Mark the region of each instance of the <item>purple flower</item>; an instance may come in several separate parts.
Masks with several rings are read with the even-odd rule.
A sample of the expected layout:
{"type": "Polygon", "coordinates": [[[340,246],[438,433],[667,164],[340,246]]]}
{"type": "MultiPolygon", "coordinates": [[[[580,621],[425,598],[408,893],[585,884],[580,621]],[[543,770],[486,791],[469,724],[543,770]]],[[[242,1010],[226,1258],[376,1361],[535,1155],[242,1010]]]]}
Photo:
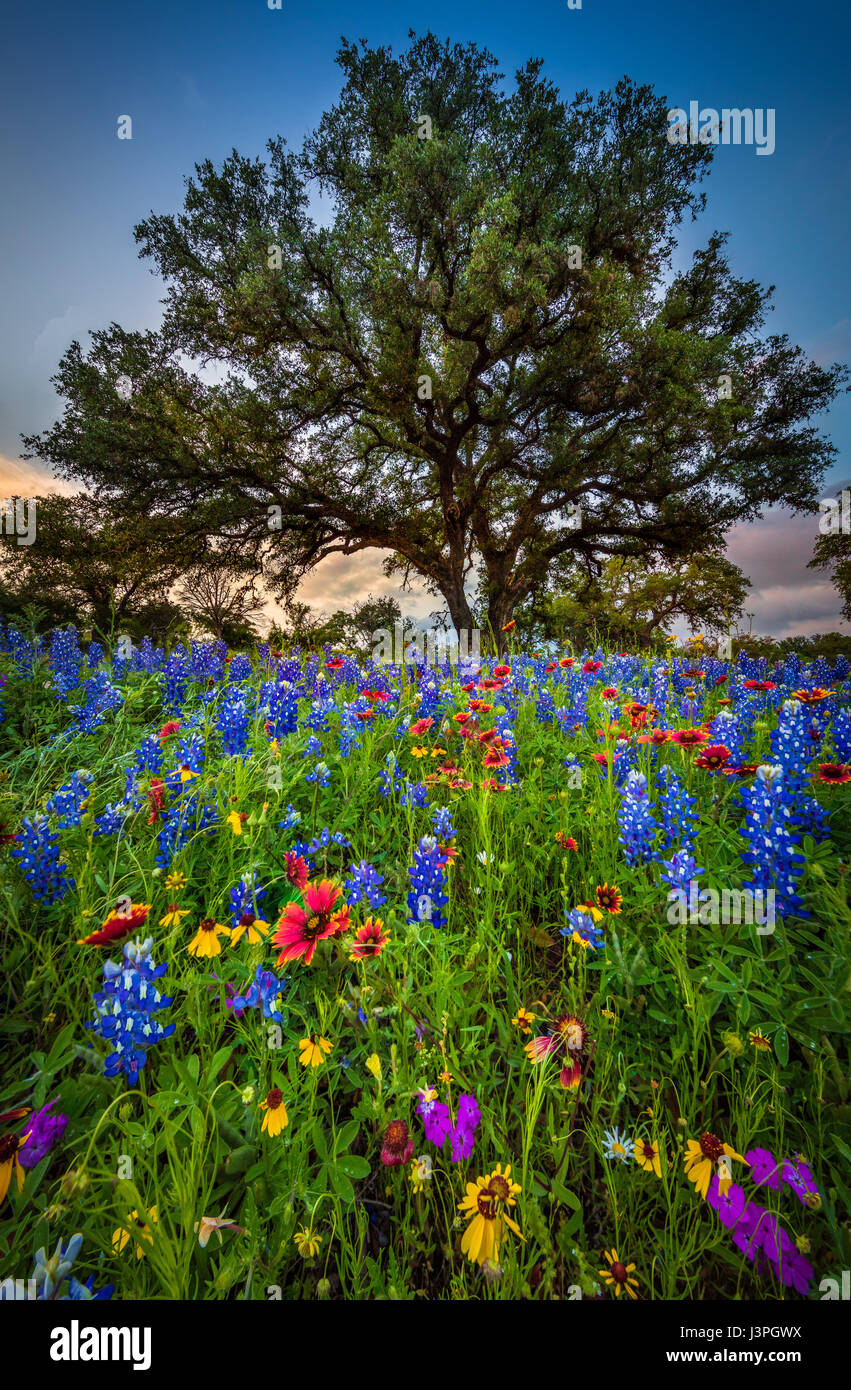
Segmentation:
{"type": "Polygon", "coordinates": [[[24,1169],[32,1169],[47,1155],[63,1136],[68,1123],[68,1117],[62,1114],[54,1115],[49,1113],[59,1100],[55,1099],[40,1109],[31,1119],[23,1132],[29,1131],[29,1137],[19,1153],[19,1162],[24,1169]]]}
{"type": "Polygon", "coordinates": [[[777,1271],[785,1285],[793,1287],[798,1293],[806,1297],[809,1292],[809,1285],[813,1275],[813,1266],[801,1254],[794,1250],[784,1256],[781,1269],[777,1271]]]}
{"type": "Polygon", "coordinates": [[[815,1208],[821,1205],[821,1198],[811,1170],[806,1162],[799,1158],[796,1165],[789,1161],[784,1162],[781,1174],[782,1181],[794,1191],[796,1195],[803,1204],[815,1208]]]}
{"type": "Polygon", "coordinates": [[[746,1151],[745,1161],[751,1165],[751,1177],[757,1186],[767,1185],[773,1190],[778,1191],[780,1184],[779,1177],[780,1165],[769,1150],[762,1148],[757,1148],[746,1151]]]}
{"type": "Polygon", "coordinates": [[[762,1218],[766,1214],[765,1209],[760,1207],[755,1202],[749,1202],[744,1211],[733,1233],[733,1241],[736,1246],[749,1259],[753,1261],[756,1257],[761,1245],[761,1233],[760,1225],[762,1218]]]}
{"type": "Polygon", "coordinates": [[[441,1147],[450,1131],[451,1123],[448,1106],[435,1100],[431,1100],[427,1098],[430,1093],[427,1089],[421,1096],[417,1106],[417,1111],[423,1120],[426,1138],[437,1147],[441,1147]]]}
{"type": "Polygon", "coordinates": [[[457,1162],[470,1157],[473,1151],[476,1130],[480,1121],[480,1111],[474,1096],[462,1094],[459,1098],[456,1122],[453,1126],[449,1108],[446,1104],[427,1097],[432,1093],[428,1090],[421,1094],[416,1110],[423,1120],[426,1139],[437,1147],[442,1147],[448,1137],[450,1141],[452,1161],[457,1162]]]}
{"type": "Polygon", "coordinates": [[[743,1188],[732,1182],[722,1196],[720,1189],[720,1180],[717,1174],[712,1179],[707,1194],[707,1200],[710,1206],[715,1210],[724,1226],[728,1229],[732,1229],[742,1216],[746,1203],[746,1198],[743,1188]]]}

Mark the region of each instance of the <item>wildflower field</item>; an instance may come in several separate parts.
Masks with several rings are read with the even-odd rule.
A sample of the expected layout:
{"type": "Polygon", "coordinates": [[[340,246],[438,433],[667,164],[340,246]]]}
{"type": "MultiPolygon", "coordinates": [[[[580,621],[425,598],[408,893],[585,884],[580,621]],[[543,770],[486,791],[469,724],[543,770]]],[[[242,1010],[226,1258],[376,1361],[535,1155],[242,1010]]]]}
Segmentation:
{"type": "Polygon", "coordinates": [[[222,643],[107,650],[70,628],[41,639],[1,633],[3,1068],[0,1102],[0,1272],[7,1281],[35,1279],[40,1299],[818,1299],[820,1283],[850,1266],[848,1085],[850,664],[723,662],[700,647],[641,656],[604,651],[538,656],[513,650],[478,664],[389,666],[334,653],[228,653],[222,643]]]}

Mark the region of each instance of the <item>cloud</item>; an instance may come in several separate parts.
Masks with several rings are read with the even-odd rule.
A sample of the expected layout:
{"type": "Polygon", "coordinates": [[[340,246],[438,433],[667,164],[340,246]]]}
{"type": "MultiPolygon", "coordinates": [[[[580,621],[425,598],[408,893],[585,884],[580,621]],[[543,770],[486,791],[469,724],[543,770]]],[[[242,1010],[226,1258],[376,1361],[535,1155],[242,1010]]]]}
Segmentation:
{"type": "Polygon", "coordinates": [[[13,460],[0,455],[0,497],[14,496],[27,497],[56,494],[68,496],[82,490],[65,480],[53,478],[45,469],[30,461],[22,460],[13,460]]]}
{"type": "Polygon", "coordinates": [[[760,522],[734,527],[728,537],[727,556],[751,579],[752,587],[745,602],[746,613],[753,614],[753,631],[780,637],[827,631],[849,631],[849,624],[840,617],[840,599],[827,574],[807,568],[818,534],[819,514],[793,515],[782,509],[771,507],[760,522]]]}

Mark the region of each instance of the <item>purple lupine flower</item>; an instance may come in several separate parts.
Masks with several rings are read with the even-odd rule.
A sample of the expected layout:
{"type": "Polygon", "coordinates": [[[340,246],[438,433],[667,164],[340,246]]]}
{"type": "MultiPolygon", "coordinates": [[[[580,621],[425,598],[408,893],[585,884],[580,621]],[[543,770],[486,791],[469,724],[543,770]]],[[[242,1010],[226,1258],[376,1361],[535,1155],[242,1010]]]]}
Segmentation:
{"type": "Polygon", "coordinates": [[[24,1169],[32,1169],[47,1155],[63,1136],[68,1123],[68,1117],[62,1114],[50,1114],[51,1108],[59,1102],[57,1098],[41,1108],[30,1120],[25,1127],[24,1132],[30,1131],[27,1140],[19,1153],[19,1162],[24,1169]]]}

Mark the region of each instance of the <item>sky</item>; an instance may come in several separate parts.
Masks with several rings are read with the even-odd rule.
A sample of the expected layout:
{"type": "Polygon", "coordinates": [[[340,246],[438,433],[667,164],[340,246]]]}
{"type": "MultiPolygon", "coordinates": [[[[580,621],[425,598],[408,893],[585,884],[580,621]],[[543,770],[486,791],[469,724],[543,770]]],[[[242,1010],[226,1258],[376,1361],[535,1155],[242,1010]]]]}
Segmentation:
{"type": "MultiPolygon", "coordinates": [[[[567,99],[587,87],[595,96],[626,74],[666,95],[669,105],[775,111],[775,151],[761,156],[754,146],[720,146],[706,182],[707,210],[680,238],[683,263],[715,228],[730,232],[728,251],[736,274],[776,287],[768,330],[787,333],[820,363],[851,362],[851,314],[846,246],[851,184],[851,124],[847,86],[848,8],[840,3],[803,6],[790,0],[719,0],[711,7],[671,0],[591,0],[478,3],[431,1],[428,5],[366,0],[356,7],[260,0],[144,0],[128,4],[42,1],[7,11],[0,102],[0,172],[4,194],[0,217],[0,496],[50,491],[37,462],[22,463],[20,436],[44,430],[62,411],[49,380],[69,342],[113,321],[132,331],[158,327],[164,288],[138,256],[131,228],[150,212],[177,211],[196,161],[220,161],[232,151],[262,156],[268,138],[281,133],[296,148],[341,90],[335,58],[341,36],[404,48],[410,28],[490,48],[506,76],[534,55],[567,99]],[[132,117],[132,140],[117,139],[119,116],[132,117]]],[[[762,522],[734,529],[727,553],[753,581],[747,608],[753,631],[781,636],[850,628],[839,619],[839,599],[828,578],[807,568],[819,520],[774,509],[762,522]]],[[[376,552],[326,561],[304,584],[301,597],[329,613],[360,595],[392,591],[376,552]]],[[[851,399],[843,394],[816,423],[839,449],[824,495],[851,481],[851,399]]],[[[405,597],[404,612],[422,619],[436,603],[420,593],[405,597]]]]}

